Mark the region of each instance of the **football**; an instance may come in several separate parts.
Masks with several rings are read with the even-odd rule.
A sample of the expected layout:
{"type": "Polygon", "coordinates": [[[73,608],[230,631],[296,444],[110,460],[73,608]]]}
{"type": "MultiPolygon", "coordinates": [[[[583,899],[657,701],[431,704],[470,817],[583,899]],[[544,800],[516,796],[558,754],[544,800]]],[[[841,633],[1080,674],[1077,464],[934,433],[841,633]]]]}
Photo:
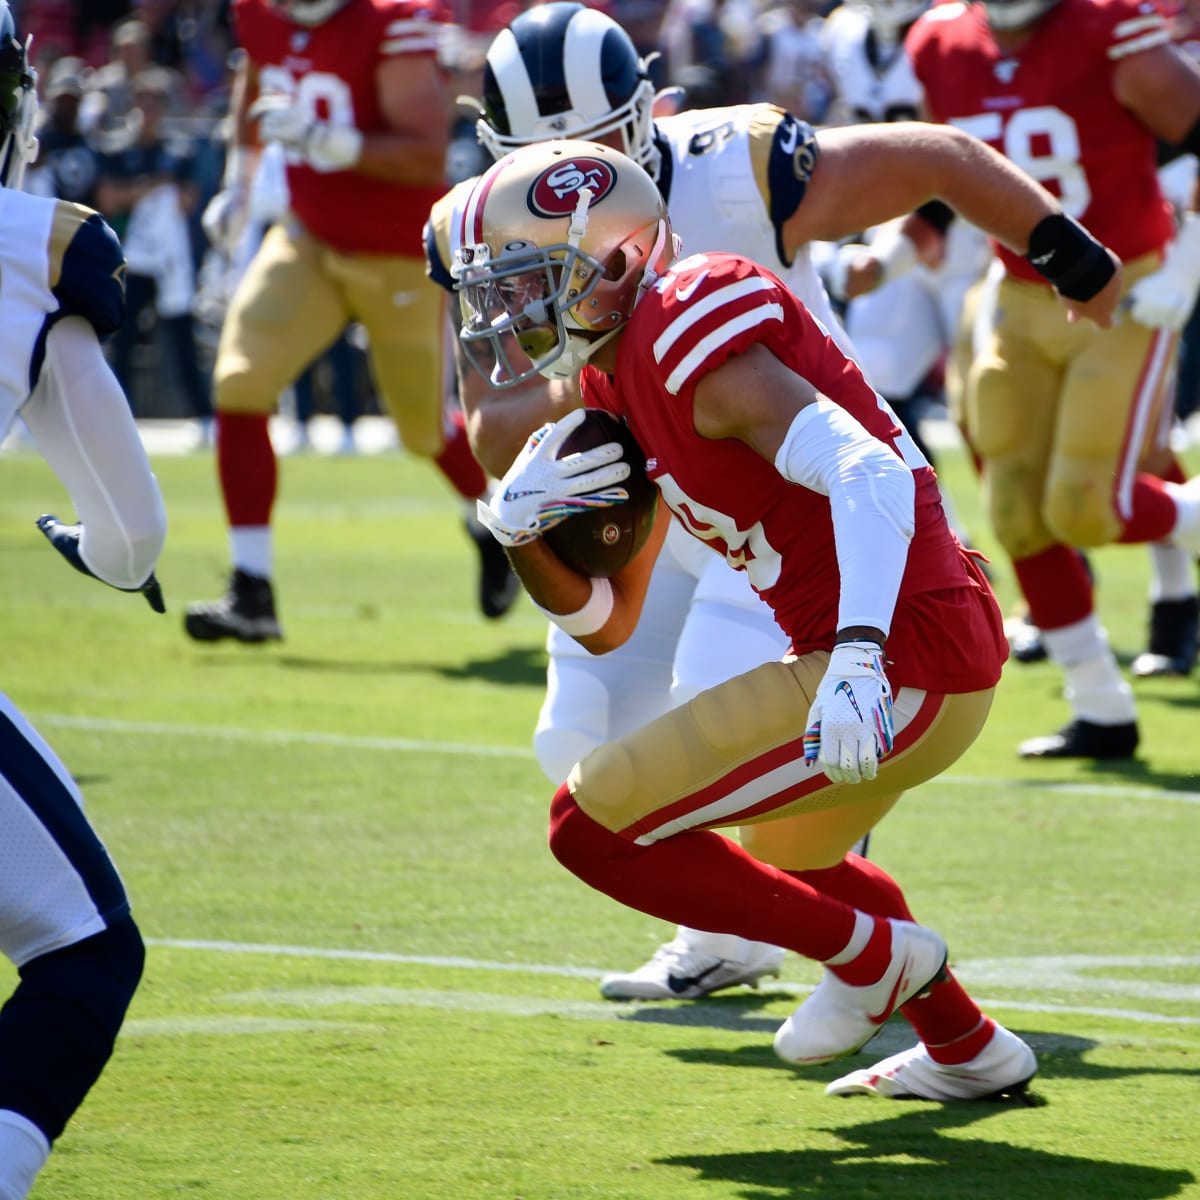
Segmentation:
{"type": "Polygon", "coordinates": [[[630,476],[619,485],[628,491],[630,499],[617,505],[580,511],[547,531],[543,539],[565,563],[582,574],[594,577],[607,577],[616,573],[632,559],[644,544],[653,525],[657,509],[658,489],[645,473],[645,455],[625,422],[600,409],[586,409],[584,421],[565,440],[559,450],[559,457],[615,441],[623,446],[623,459],[630,465],[630,476]]]}

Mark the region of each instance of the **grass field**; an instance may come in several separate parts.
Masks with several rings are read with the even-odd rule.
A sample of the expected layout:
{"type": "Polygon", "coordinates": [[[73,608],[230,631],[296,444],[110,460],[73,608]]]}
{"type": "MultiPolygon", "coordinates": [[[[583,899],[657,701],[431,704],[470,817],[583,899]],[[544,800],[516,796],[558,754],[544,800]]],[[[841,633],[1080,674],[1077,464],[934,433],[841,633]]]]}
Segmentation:
{"type": "MultiPolygon", "coordinates": [[[[183,604],[221,591],[227,555],[211,456],[155,459],[172,523],[160,569],[169,615],[76,576],[49,551],[32,522],[44,510],[70,516],[61,488],[32,454],[0,461],[0,616],[5,632],[2,686],[49,737],[84,788],[90,812],[125,875],[149,949],[146,973],[111,1065],[68,1129],[34,1192],[35,1200],[445,1200],[481,1196],[521,1200],[788,1200],[812,1197],[954,1200],[1136,1200],[1200,1195],[1200,833],[1200,693],[1196,679],[1138,682],[1144,745],[1132,764],[1021,763],[1014,745],[1065,721],[1054,670],[1009,664],[988,730],[949,776],[911,795],[879,829],[872,855],[905,882],[916,913],[947,936],[958,973],[990,1013],[1029,1040],[1042,1060],[1033,1105],[935,1105],[825,1099],[822,1086],[848,1065],[794,1071],[774,1059],[770,1037],[817,973],[791,956],[780,984],[690,1004],[615,1006],[598,998],[598,975],[641,962],[668,930],[591,892],[555,864],[544,845],[548,787],[528,750],[544,674],[543,625],[527,602],[496,625],[475,615],[473,555],[446,490],[429,469],[400,455],[285,460],[278,517],[278,578],[287,642],[268,648],[190,645],[181,630],[183,604]]],[[[1102,610],[1123,656],[1141,649],[1147,555],[1127,547],[1098,554],[1102,610]]],[[[978,542],[989,547],[963,460],[948,452],[943,472],[978,542]]],[[[858,1063],[908,1044],[907,1027],[894,1022],[858,1063]]],[[[1012,583],[998,564],[997,590],[1011,603],[1012,583]]],[[[0,995],[13,973],[0,962],[0,995]]]]}

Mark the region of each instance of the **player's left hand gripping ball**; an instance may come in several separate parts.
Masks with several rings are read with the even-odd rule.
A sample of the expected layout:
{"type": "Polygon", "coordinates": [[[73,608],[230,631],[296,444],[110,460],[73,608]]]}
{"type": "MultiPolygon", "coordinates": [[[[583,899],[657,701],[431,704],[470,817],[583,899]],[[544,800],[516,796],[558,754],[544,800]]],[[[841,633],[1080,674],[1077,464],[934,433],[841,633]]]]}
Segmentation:
{"type": "Polygon", "coordinates": [[[859,641],[835,646],[810,711],[804,741],[806,764],[818,763],[833,783],[855,783],[876,778],[879,760],[893,747],[894,725],[891,688],[883,669],[883,650],[873,642],[859,641]]]}
{"type": "MultiPolygon", "coordinates": [[[[51,544],[77,571],[91,578],[98,578],[82,559],[79,548],[81,529],[79,525],[65,525],[52,515],[46,514],[38,518],[36,524],[51,544]]],[[[122,591],[141,593],[153,611],[161,614],[167,612],[161,588],[155,574],[152,572],[143,584],[135,588],[116,588],[122,591]]]]}
{"type": "Polygon", "coordinates": [[[477,501],[477,515],[502,545],[513,547],[532,541],[579,510],[622,503],[628,499],[627,489],[617,486],[630,475],[630,466],[622,460],[623,448],[617,441],[557,457],[562,444],[586,417],[583,409],[575,409],[556,423],[543,425],[530,438],[493,493],[490,502],[477,501]]]}

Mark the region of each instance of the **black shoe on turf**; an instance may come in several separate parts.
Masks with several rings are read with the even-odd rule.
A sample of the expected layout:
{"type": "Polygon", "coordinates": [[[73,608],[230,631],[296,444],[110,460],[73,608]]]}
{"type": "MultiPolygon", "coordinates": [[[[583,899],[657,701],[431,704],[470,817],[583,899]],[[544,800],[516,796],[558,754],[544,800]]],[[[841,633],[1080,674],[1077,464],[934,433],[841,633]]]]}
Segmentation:
{"type": "Polygon", "coordinates": [[[1020,744],[1018,752],[1022,758],[1057,758],[1124,759],[1132,757],[1139,743],[1139,733],[1136,721],[1112,725],[1103,725],[1077,718],[1055,734],[1030,739],[1020,744]]]}
{"type": "Polygon", "coordinates": [[[1171,676],[1187,676],[1192,672],[1200,647],[1200,601],[1195,595],[1181,599],[1157,601],[1151,606],[1148,649],[1136,657],[1131,668],[1134,675],[1140,677],[1171,676]]]}
{"type": "Polygon", "coordinates": [[[185,629],[189,636],[198,641],[215,641],[230,638],[246,643],[259,643],[270,640],[282,640],[283,632],[277,619],[272,586],[269,579],[252,575],[240,569],[234,569],[227,593],[217,601],[189,604],[185,616],[185,629]]]}
{"type": "Polygon", "coordinates": [[[512,569],[504,549],[487,528],[472,515],[466,516],[465,525],[468,534],[477,548],[480,558],[480,569],[478,598],[481,611],[486,618],[495,619],[504,616],[513,605],[521,589],[520,582],[512,569]]]}
{"type": "Polygon", "coordinates": [[[1031,620],[1027,614],[1010,617],[1004,621],[1004,629],[1009,645],[1010,655],[1015,661],[1026,664],[1043,661],[1048,657],[1040,629],[1031,620]]]}

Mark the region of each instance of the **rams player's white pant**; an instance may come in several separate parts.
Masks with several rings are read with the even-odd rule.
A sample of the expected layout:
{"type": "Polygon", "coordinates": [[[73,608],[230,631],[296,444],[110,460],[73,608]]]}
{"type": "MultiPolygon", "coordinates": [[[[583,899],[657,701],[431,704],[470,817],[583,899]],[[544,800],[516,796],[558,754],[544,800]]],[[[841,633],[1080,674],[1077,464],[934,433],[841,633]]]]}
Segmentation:
{"type": "Polygon", "coordinates": [[[768,606],[752,591],[744,573],[732,570],[726,562],[673,522],[654,570],[640,621],[632,637],[616,651],[594,657],[553,624],[546,643],[550,657],[547,690],[533,739],[540,767],[553,783],[560,783],[579,759],[606,741],[622,737],[707,688],[768,661],[780,660],[789,644],[768,606]]]}
{"type": "Polygon", "coordinates": [[[64,948],[104,930],[110,921],[129,913],[125,890],[104,847],[83,814],[83,798],[66,768],[5,695],[0,694],[0,735],[5,743],[0,756],[0,840],[3,868],[0,872],[0,950],[18,967],[41,955],[64,948]]]}

